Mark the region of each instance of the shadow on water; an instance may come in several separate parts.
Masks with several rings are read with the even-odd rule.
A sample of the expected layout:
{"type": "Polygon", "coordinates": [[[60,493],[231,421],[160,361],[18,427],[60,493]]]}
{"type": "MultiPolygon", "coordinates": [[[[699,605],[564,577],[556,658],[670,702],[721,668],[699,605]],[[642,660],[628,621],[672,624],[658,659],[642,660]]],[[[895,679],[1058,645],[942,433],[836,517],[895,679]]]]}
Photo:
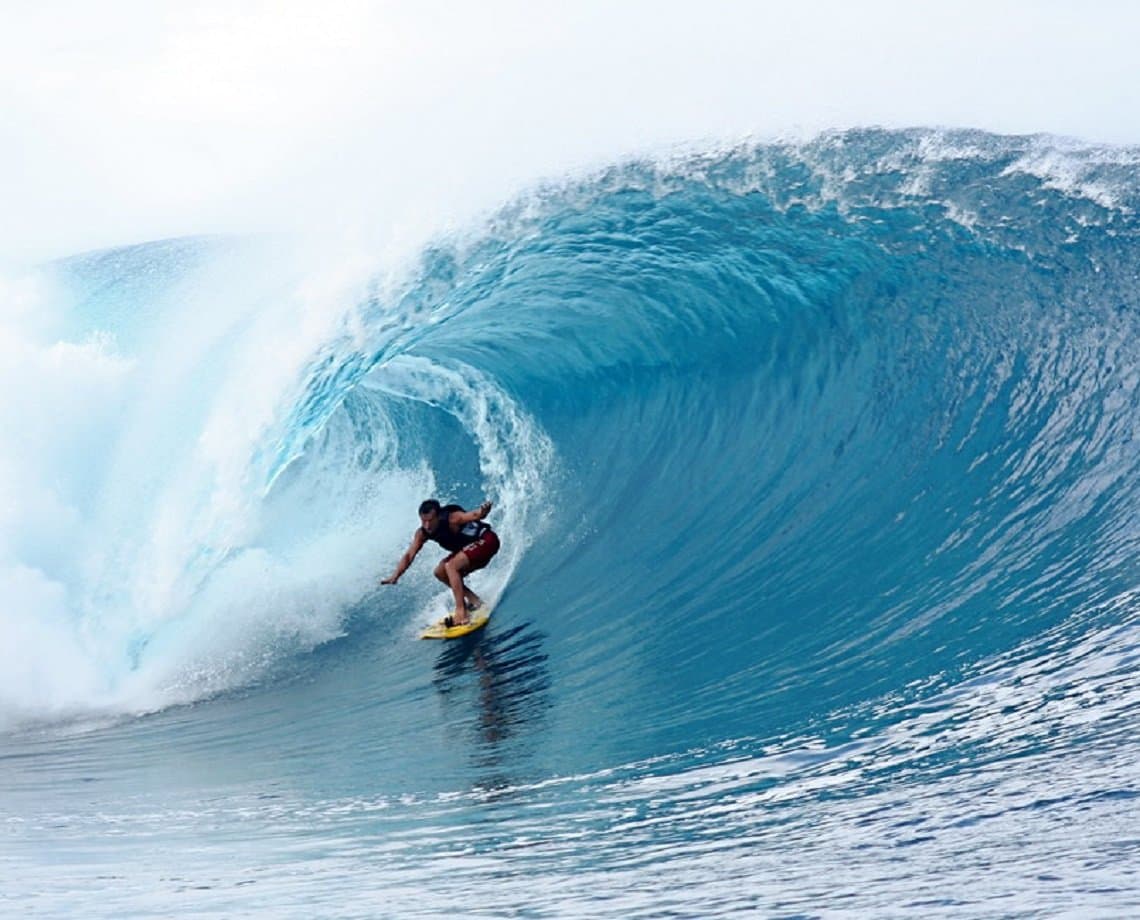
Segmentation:
{"type": "MultiPolygon", "coordinates": [[[[463,726],[476,743],[472,746],[473,768],[494,773],[520,760],[537,729],[541,728],[551,704],[548,657],[543,648],[545,635],[528,623],[498,631],[493,619],[487,627],[461,639],[446,642],[434,666],[433,684],[451,710],[471,712],[471,718],[463,726]]],[[[491,790],[513,785],[515,781],[507,776],[481,775],[478,786],[491,790]]]]}

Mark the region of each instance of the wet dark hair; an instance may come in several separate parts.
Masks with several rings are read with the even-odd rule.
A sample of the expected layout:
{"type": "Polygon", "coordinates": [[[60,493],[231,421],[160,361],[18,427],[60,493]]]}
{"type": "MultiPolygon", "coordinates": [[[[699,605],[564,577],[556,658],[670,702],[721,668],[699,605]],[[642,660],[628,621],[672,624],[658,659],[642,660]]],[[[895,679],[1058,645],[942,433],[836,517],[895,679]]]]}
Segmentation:
{"type": "Polygon", "coordinates": [[[422,502],[418,512],[421,516],[433,512],[433,511],[438,513],[441,509],[441,506],[438,500],[434,499],[429,499],[422,502]]]}

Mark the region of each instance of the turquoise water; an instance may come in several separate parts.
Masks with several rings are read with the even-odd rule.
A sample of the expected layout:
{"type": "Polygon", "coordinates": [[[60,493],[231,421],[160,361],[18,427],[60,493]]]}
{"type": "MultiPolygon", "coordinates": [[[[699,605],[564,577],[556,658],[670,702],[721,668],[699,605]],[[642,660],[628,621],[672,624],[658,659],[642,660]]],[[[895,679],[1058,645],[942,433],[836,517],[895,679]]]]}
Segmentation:
{"type": "Polygon", "coordinates": [[[281,241],[180,240],[76,257],[48,268],[53,326],[23,330],[25,386],[7,396],[17,412],[34,392],[37,422],[7,463],[18,485],[1,539],[10,666],[0,686],[4,910],[14,915],[551,916],[931,916],[1132,915],[1140,909],[1137,759],[1140,415],[1137,152],[971,132],[862,132],[636,163],[534,190],[477,226],[436,238],[396,273],[377,263],[361,275],[303,270],[281,241]],[[496,604],[490,626],[469,640],[439,645],[414,638],[448,603],[425,558],[396,587],[380,588],[416,527],[415,506],[430,494],[472,506],[489,496],[505,550],[472,584],[496,604]]]}

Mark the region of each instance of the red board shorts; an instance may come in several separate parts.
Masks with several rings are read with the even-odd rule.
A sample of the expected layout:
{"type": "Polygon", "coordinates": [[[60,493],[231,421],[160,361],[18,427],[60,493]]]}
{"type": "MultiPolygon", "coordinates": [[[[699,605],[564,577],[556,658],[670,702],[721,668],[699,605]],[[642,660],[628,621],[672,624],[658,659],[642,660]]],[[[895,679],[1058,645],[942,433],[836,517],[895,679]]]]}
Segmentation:
{"type": "Polygon", "coordinates": [[[500,541],[496,534],[489,529],[480,538],[469,544],[463,549],[446,557],[444,561],[449,561],[460,552],[468,558],[470,565],[468,571],[472,572],[483,568],[488,564],[500,548],[500,541]]]}

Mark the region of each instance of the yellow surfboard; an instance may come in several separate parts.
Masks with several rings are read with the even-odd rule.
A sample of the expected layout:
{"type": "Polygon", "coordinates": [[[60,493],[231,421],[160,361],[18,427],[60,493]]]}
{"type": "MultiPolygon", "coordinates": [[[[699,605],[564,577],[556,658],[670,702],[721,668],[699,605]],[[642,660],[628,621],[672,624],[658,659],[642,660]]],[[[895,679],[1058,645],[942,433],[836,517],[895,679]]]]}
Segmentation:
{"type": "Polygon", "coordinates": [[[421,639],[451,639],[461,637],[473,632],[483,627],[488,621],[492,611],[489,606],[484,605],[471,612],[470,620],[466,624],[450,627],[444,625],[445,617],[430,626],[421,634],[421,639]]]}

